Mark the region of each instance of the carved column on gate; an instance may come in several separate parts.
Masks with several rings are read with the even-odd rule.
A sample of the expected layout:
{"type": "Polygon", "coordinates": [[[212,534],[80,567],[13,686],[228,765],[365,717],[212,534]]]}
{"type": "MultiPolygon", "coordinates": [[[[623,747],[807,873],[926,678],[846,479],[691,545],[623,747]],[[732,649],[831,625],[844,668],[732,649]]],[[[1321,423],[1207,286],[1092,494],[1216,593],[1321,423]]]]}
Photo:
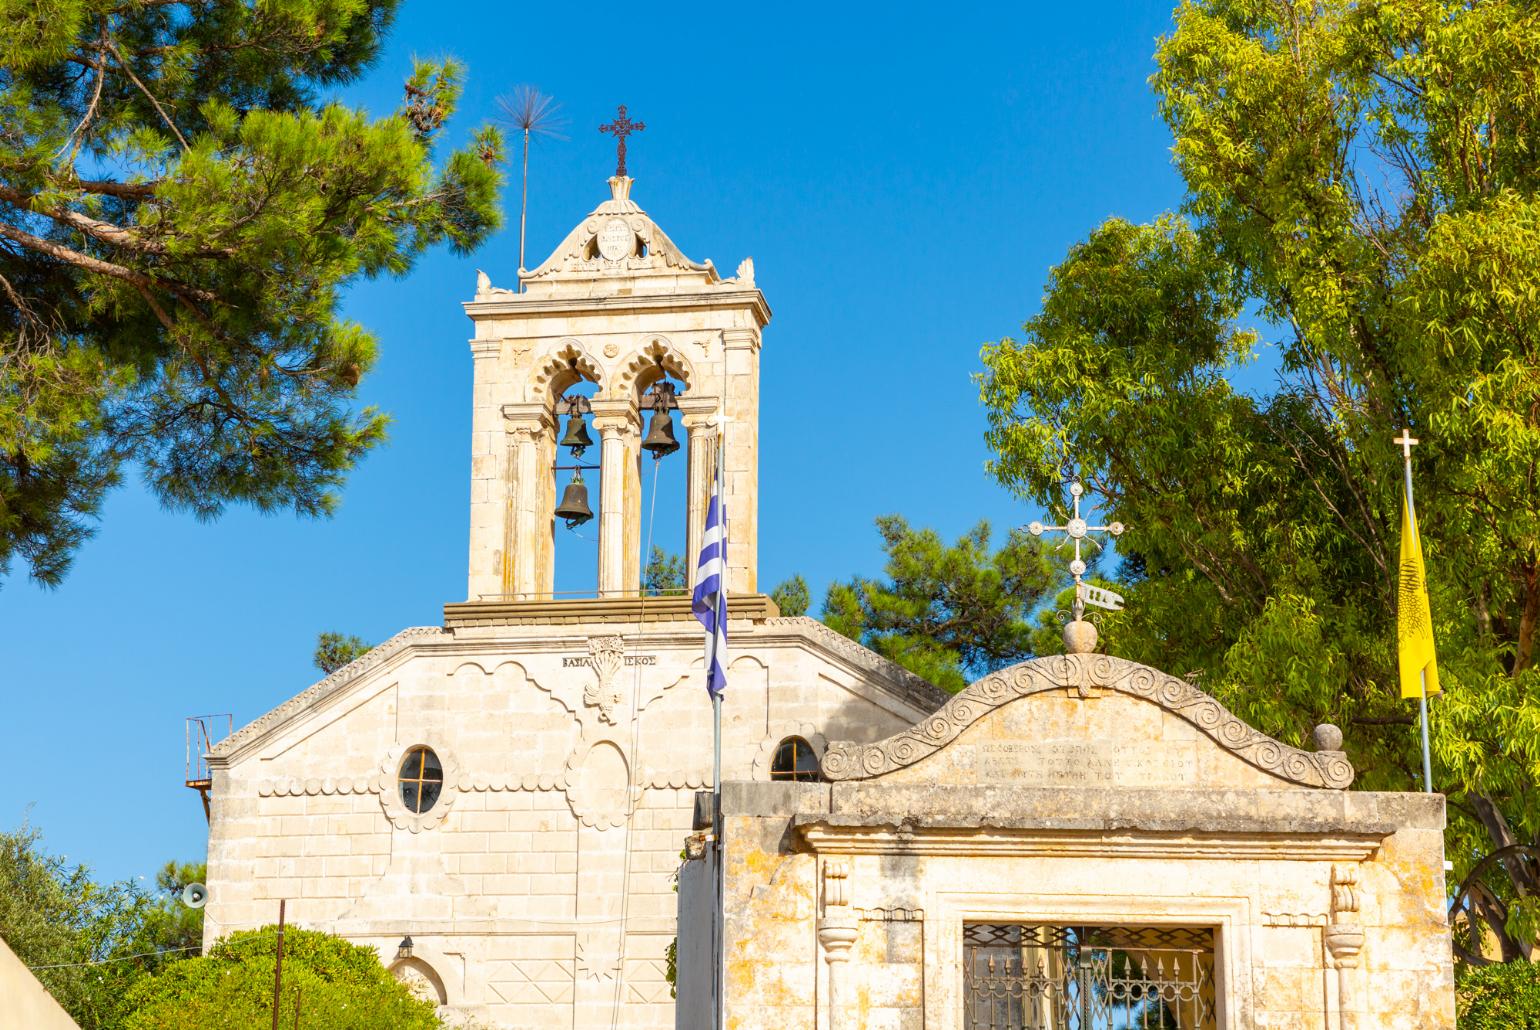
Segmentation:
{"type": "Polygon", "coordinates": [[[635,406],[627,400],[594,400],[592,404],[594,429],[600,433],[601,467],[601,506],[599,519],[598,592],[601,597],[636,596],[640,589],[640,422],[635,406]]]}
{"type": "Polygon", "coordinates": [[[1336,865],[1331,870],[1331,916],[1325,931],[1325,941],[1331,962],[1337,972],[1339,1025],[1342,1030],[1356,1030],[1359,1026],[1359,1001],[1356,986],[1359,963],[1365,935],[1358,921],[1359,901],[1356,865],[1336,865]]]}
{"type": "Polygon", "coordinates": [[[719,398],[685,396],[678,399],[682,422],[688,433],[687,512],[686,550],[687,582],[692,591],[696,581],[704,524],[714,472],[717,464],[717,442],[720,429],[719,398]]]}
{"type": "Polygon", "coordinates": [[[818,939],[828,965],[829,1005],[829,1030],[857,1030],[854,1023],[853,971],[849,967],[850,952],[858,937],[858,919],[849,904],[848,884],[849,870],[848,859],[825,859],[823,867],[823,892],[824,914],[818,925],[818,939]]]}

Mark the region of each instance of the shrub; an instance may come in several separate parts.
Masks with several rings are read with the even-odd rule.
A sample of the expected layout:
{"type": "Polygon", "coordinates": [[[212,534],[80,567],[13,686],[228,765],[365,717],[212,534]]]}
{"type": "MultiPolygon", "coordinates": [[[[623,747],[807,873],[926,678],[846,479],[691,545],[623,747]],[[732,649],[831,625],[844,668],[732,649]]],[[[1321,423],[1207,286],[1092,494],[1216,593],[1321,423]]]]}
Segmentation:
{"type": "Polygon", "coordinates": [[[1463,975],[1458,982],[1458,1022],[1461,1030],[1540,1030],[1540,966],[1520,961],[1483,967],[1463,975]]]}
{"type": "MultiPolygon", "coordinates": [[[[282,996],[280,1002],[281,1025],[291,1026],[296,1002],[300,1005],[300,1025],[309,1030],[439,1030],[442,1026],[431,1003],[419,999],[382,966],[375,951],[320,932],[290,928],[285,931],[282,996]]],[[[127,1000],[131,1014],[123,1023],[124,1030],[200,1030],[265,1027],[271,1021],[277,927],[270,926],[236,933],[214,945],[205,956],[177,962],[135,984],[127,1000]]]]}

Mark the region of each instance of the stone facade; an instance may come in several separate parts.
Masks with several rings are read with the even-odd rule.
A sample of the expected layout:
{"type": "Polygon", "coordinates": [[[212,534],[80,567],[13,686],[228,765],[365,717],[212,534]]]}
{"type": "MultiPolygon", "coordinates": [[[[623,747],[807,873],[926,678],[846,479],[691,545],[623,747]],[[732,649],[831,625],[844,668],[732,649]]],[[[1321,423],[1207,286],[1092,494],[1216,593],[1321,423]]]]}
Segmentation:
{"type": "MultiPolygon", "coordinates": [[[[971,927],[1065,928],[1131,927],[1155,940],[1175,926],[1202,931],[1212,942],[1203,1015],[1177,1021],[1184,1027],[1429,1030],[1454,1026],[1453,974],[1445,908],[1442,796],[1347,791],[1352,774],[1334,727],[1320,727],[1315,752],[1299,751],[1254,731],[1188,682],[1105,655],[1081,654],[1031,661],[988,676],[930,716],[881,741],[829,743],[822,762],[827,784],[726,784],[723,800],[726,1024],[738,1030],[787,1026],[948,1030],[1000,1024],[967,1021],[965,937],[971,927]]],[[[710,934],[711,869],[703,858],[681,875],[681,950],[697,954],[710,934]]],[[[680,967],[679,1028],[710,1025],[710,955],[680,967]]]]}
{"type": "Polygon", "coordinates": [[[281,898],[291,921],[375,946],[395,972],[452,1014],[507,1028],[666,1027],[674,1022],[664,954],[676,933],[675,875],[698,791],[710,785],[713,733],[703,678],[703,632],[683,597],[639,598],[641,394],[664,372],[684,386],[677,414],[688,433],[690,548],[696,550],[719,439],[726,438],[724,493],[729,513],[729,690],[724,708],[724,770],[734,778],[766,780],[779,742],[796,735],[821,754],[828,736],[871,741],[904,728],[945,700],[935,688],[807,618],[780,618],[772,600],[754,593],[759,351],[769,313],[746,261],[734,279],[687,259],[629,198],[630,179],[614,179],[610,196],[515,293],[482,280],[467,310],[475,324],[469,600],[446,605],[444,626],[408,629],[217,744],[208,759],[212,776],[206,940],[274,921],[281,898]],[[597,386],[592,404],[602,481],[599,597],[552,599],[557,400],[581,378],[597,386]],[[426,753],[434,762],[431,805],[405,774],[426,775],[426,753]]]}

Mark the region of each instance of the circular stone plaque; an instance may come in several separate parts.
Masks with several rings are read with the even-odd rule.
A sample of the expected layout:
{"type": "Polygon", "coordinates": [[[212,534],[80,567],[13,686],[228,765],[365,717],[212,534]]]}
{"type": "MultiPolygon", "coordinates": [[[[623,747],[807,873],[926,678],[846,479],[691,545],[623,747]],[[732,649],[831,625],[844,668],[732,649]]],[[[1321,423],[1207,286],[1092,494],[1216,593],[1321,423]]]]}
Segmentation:
{"type": "Polygon", "coordinates": [[[599,252],[607,261],[618,261],[635,253],[635,233],[622,218],[614,218],[607,222],[598,233],[597,240],[599,252]]]}

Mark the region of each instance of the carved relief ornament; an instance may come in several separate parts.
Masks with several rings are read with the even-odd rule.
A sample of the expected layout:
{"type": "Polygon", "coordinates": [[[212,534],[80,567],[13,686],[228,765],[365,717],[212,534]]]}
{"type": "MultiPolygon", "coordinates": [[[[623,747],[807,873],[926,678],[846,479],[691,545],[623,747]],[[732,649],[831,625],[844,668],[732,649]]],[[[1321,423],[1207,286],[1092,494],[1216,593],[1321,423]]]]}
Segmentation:
{"type": "Polygon", "coordinates": [[[1188,682],[1130,661],[1102,654],[1077,654],[1042,658],[1020,663],[982,678],[912,728],[876,743],[831,742],[823,760],[823,772],[830,781],[863,780],[915,764],[955,740],[965,729],[1003,705],[1037,693],[1066,689],[1103,688],[1146,700],[1187,721],[1224,749],[1251,765],[1285,781],[1316,788],[1345,789],[1355,776],[1351,765],[1342,751],[1305,752],[1278,741],[1244,723],[1208,694],[1188,682]]]}

